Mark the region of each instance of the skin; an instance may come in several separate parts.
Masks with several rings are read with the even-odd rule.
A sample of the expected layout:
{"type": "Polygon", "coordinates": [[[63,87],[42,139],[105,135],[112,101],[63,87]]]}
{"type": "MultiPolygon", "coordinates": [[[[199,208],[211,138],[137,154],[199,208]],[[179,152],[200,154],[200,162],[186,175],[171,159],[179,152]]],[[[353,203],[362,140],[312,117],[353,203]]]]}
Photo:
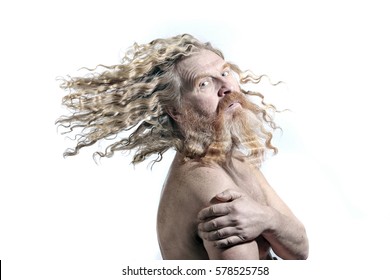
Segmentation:
{"type": "MultiPolygon", "coordinates": [[[[168,259],[270,259],[270,247],[282,259],[306,259],[308,255],[308,242],[304,226],[271,187],[260,170],[238,157],[238,151],[231,156],[227,169],[216,164],[208,166],[201,165],[195,160],[184,161],[183,154],[177,153],[173,161],[162,191],[158,213],[157,229],[162,258],[168,259]]],[[[228,65],[221,57],[210,51],[204,50],[178,63],[177,68],[184,82],[183,101],[205,116],[215,115],[219,102],[233,91],[239,91],[239,84],[231,73],[228,65]]],[[[179,125],[186,120],[182,119],[179,110],[170,113],[179,125]]],[[[224,113],[228,116],[241,108],[238,104],[227,109],[224,113]]]]}

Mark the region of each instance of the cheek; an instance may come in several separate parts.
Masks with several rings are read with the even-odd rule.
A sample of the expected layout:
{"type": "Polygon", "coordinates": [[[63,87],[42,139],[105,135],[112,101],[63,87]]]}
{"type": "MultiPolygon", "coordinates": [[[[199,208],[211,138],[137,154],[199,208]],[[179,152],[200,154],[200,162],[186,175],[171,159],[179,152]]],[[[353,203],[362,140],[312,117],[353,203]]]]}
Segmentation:
{"type": "Polygon", "coordinates": [[[198,103],[198,108],[203,114],[208,115],[210,115],[215,114],[218,106],[218,98],[216,98],[213,96],[209,96],[198,100],[197,105],[198,103]]]}
{"type": "Polygon", "coordinates": [[[199,93],[194,93],[191,95],[187,95],[185,99],[186,105],[191,107],[202,115],[206,116],[210,116],[215,115],[218,106],[219,100],[218,96],[212,92],[197,92],[199,93]]]}
{"type": "Polygon", "coordinates": [[[238,81],[233,77],[231,77],[231,83],[233,86],[233,91],[239,92],[240,91],[240,87],[238,81]]]}

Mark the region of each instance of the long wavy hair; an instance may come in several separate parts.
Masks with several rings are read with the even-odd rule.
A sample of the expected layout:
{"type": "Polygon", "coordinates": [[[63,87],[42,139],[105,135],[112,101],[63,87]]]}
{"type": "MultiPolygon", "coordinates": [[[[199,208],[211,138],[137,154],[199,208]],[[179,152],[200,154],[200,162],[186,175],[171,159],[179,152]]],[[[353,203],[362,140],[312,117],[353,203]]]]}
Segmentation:
{"type": "MultiPolygon", "coordinates": [[[[215,48],[209,43],[203,43],[188,34],[184,34],[165,39],[157,39],[142,45],[134,44],[126,53],[120,64],[111,66],[99,65],[93,69],[87,69],[88,74],[81,77],[70,77],[62,79],[61,88],[69,92],[62,98],[62,104],[71,111],[69,115],[61,116],[55,123],[60,127],[65,127],[64,133],[75,134],[76,147],[65,150],[64,156],[72,156],[78,154],[81,149],[107,139],[114,141],[105,147],[104,151],[97,151],[93,154],[102,157],[111,157],[116,151],[133,151],[132,164],[140,163],[150,156],[156,154],[155,162],[160,161],[164,153],[172,148],[191,157],[202,157],[206,151],[202,150],[192,149],[186,145],[186,137],[168,113],[172,108],[181,108],[181,79],[176,69],[176,65],[180,60],[204,49],[212,51],[224,59],[222,52],[215,48]],[[128,134],[117,140],[118,135],[128,134]]],[[[276,148],[271,144],[272,132],[276,127],[271,114],[276,108],[272,105],[264,103],[262,93],[241,90],[244,94],[260,96],[261,100],[259,107],[260,113],[265,125],[261,129],[264,140],[264,148],[277,152],[276,148]]],[[[241,84],[259,82],[263,76],[257,76],[249,71],[242,72],[237,65],[231,64],[232,70],[237,73],[241,84]]]]}

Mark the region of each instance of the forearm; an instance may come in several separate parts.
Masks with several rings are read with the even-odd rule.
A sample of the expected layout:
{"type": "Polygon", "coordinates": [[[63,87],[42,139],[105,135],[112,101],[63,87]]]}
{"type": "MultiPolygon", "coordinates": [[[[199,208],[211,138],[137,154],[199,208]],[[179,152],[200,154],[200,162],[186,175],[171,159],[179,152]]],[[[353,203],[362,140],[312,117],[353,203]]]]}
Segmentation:
{"type": "Polygon", "coordinates": [[[270,210],[272,217],[271,222],[268,229],[263,232],[262,235],[270,244],[273,250],[277,255],[283,259],[307,259],[308,255],[308,250],[309,246],[305,228],[295,217],[285,216],[287,215],[282,214],[276,210],[271,208],[270,210]]]}

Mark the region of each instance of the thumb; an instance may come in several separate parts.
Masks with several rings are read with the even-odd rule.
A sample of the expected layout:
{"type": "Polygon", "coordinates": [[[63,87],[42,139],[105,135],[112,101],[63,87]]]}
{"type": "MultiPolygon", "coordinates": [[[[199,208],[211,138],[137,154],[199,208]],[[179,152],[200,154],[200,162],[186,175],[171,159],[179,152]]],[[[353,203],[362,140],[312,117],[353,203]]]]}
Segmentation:
{"type": "Polygon", "coordinates": [[[242,197],[242,194],[239,192],[235,190],[231,189],[228,189],[216,195],[215,198],[219,200],[220,201],[224,202],[228,202],[239,198],[242,197]]]}

